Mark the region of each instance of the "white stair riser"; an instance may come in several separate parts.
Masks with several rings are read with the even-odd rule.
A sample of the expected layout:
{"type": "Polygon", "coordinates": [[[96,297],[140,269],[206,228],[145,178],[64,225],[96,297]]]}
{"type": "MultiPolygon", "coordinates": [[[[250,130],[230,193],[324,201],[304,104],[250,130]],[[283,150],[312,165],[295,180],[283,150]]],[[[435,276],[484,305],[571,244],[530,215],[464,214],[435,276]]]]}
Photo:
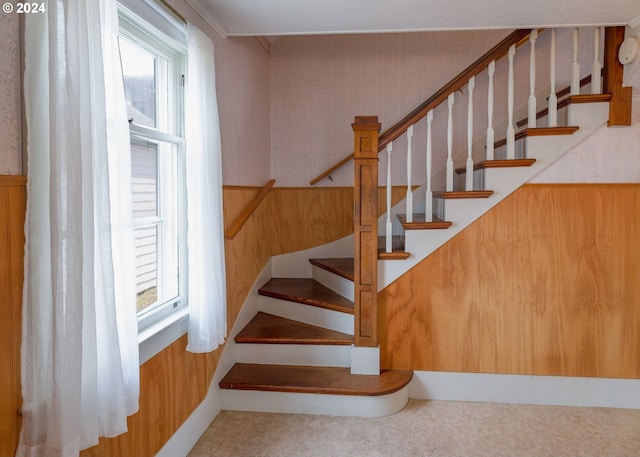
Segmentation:
{"type": "Polygon", "coordinates": [[[261,296],[259,303],[259,310],[270,314],[337,331],[352,335],[354,331],[354,318],[352,314],[349,314],[307,305],[269,297],[261,296]]]}
{"type": "Polygon", "coordinates": [[[221,405],[224,410],[297,414],[327,415],[353,417],[381,417],[397,413],[405,407],[409,398],[407,385],[406,387],[394,393],[380,396],[360,396],[273,392],[222,389],[222,400],[221,405]]]}
{"type": "Polygon", "coordinates": [[[314,265],[312,269],[312,278],[321,284],[351,301],[354,301],[354,282],[314,265]]]}
{"type": "Polygon", "coordinates": [[[260,344],[236,343],[236,363],[252,363],[284,365],[324,366],[345,367],[350,367],[351,363],[351,345],[307,345],[285,344],[260,344]]]}

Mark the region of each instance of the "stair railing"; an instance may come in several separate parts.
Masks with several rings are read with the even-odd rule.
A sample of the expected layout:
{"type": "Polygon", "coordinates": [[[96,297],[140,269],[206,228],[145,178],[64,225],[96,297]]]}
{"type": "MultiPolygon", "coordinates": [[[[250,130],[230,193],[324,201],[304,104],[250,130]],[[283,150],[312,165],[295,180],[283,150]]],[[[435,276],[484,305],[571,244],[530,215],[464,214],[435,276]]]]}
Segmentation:
{"type": "MultiPolygon", "coordinates": [[[[387,215],[385,227],[385,251],[391,253],[393,231],[391,205],[392,172],[393,160],[399,154],[394,149],[394,142],[406,135],[407,190],[406,195],[406,222],[414,222],[414,193],[412,189],[414,153],[413,145],[418,134],[426,134],[425,161],[426,166],[424,202],[418,210],[424,213],[425,222],[432,222],[434,217],[433,203],[434,161],[433,127],[437,108],[446,101],[446,150],[444,188],[445,193],[452,192],[457,188],[454,161],[458,151],[454,151],[454,110],[459,93],[466,93],[467,104],[465,177],[460,190],[474,191],[474,168],[477,161],[496,160],[496,148],[502,148],[502,143],[495,143],[494,109],[496,92],[506,93],[507,103],[505,137],[506,143],[503,151],[499,151],[501,159],[514,160],[516,156],[516,132],[515,118],[518,111],[526,108],[528,129],[539,127],[538,103],[540,99],[540,91],[536,86],[536,78],[539,74],[536,57],[536,44],[540,33],[535,30],[517,30],[503,40],[439,91],[394,126],[379,136],[379,148],[386,151],[386,163],[387,215]],[[475,99],[476,77],[486,71],[487,75],[486,99],[487,115],[486,140],[484,144],[484,155],[473,149],[478,136],[474,136],[474,107],[475,99]],[[507,87],[494,87],[495,74],[498,62],[506,57],[507,87]],[[528,69],[520,64],[519,69],[527,74],[516,75],[515,58],[519,46],[530,55],[528,69]],[[520,81],[529,79],[528,99],[516,100],[516,78],[520,81]],[[416,124],[426,117],[426,127],[416,124]]],[[[543,31],[551,34],[548,52],[542,56],[548,59],[549,76],[547,82],[549,88],[545,110],[547,127],[557,128],[559,111],[556,92],[558,67],[557,29],[543,31]]],[[[600,94],[602,90],[601,78],[602,68],[600,53],[601,28],[596,26],[593,30],[593,62],[588,66],[595,75],[591,77],[591,94],[600,94]]],[[[580,29],[573,30],[573,61],[566,64],[570,66],[571,96],[580,95],[581,80],[579,56],[580,40],[580,29]]]]}
{"type": "MultiPolygon", "coordinates": [[[[358,164],[359,146],[377,144],[378,151],[386,150],[386,195],[385,252],[391,254],[393,232],[391,200],[392,160],[394,156],[394,142],[406,134],[407,153],[406,158],[407,167],[406,222],[412,222],[414,218],[414,194],[412,185],[413,167],[413,146],[416,133],[421,130],[426,132],[425,183],[423,211],[425,222],[432,222],[434,218],[433,198],[434,192],[433,186],[436,176],[433,163],[434,147],[433,143],[435,110],[446,101],[446,157],[444,161],[444,194],[454,192],[455,182],[453,137],[454,133],[454,107],[457,94],[467,91],[466,153],[464,191],[474,191],[474,172],[477,157],[485,161],[500,159],[512,160],[516,158],[516,123],[514,118],[520,110],[526,113],[528,128],[536,128],[541,117],[547,117],[546,128],[558,126],[557,65],[557,34],[555,29],[550,29],[549,50],[542,57],[548,59],[549,71],[547,105],[542,111],[538,111],[537,103],[542,98],[535,79],[538,74],[536,52],[539,31],[526,29],[514,31],[422,104],[381,135],[377,135],[377,117],[357,117],[353,125],[356,136],[355,197],[356,219],[361,208],[376,208],[378,180],[372,180],[378,173],[376,160],[375,171],[368,168],[374,165],[367,153],[367,172],[364,178],[362,166],[358,164]],[[487,124],[484,154],[474,154],[474,104],[476,77],[487,71],[487,124]],[[498,87],[502,94],[506,91],[507,107],[506,118],[503,122],[505,140],[495,143],[494,111],[496,90],[494,83],[497,63],[506,57],[507,87],[498,87]],[[527,43],[530,57],[525,76],[518,76],[518,81],[529,79],[529,89],[523,101],[516,100],[516,68],[514,64],[517,48],[527,43]],[[415,126],[424,118],[427,128],[419,129],[415,126]],[[362,142],[362,129],[368,132],[366,142],[362,142]],[[361,200],[365,195],[372,199],[368,203],[361,200]]],[[[371,285],[371,280],[377,277],[375,261],[360,265],[358,259],[367,258],[377,251],[377,239],[369,234],[377,232],[377,222],[366,221],[367,236],[361,236],[363,221],[356,221],[355,259],[356,307],[356,330],[362,319],[357,310],[364,312],[369,323],[374,322],[377,311],[375,300],[370,297],[371,293],[367,288],[367,306],[359,305],[358,283],[371,285]]],[[[596,26],[593,33],[593,61],[589,66],[591,70],[591,94],[600,94],[603,87],[601,83],[602,67],[600,56],[601,28],[596,26]]],[[[570,64],[571,97],[580,94],[581,80],[579,55],[580,43],[580,28],[573,31],[573,60],[570,64]]],[[[356,332],[356,345],[377,346],[377,331],[374,323],[372,329],[360,343],[356,332]]],[[[612,73],[605,68],[604,90],[614,90],[614,85],[606,77],[612,73]]],[[[619,26],[617,33],[610,33],[608,27],[606,36],[613,35],[619,44],[621,39],[619,26]]],[[[609,52],[605,52],[605,65],[615,62],[609,52]]],[[[614,45],[605,43],[605,48],[613,49],[614,45]]],[[[353,155],[342,160],[340,164],[346,163],[353,155]]],[[[621,97],[627,97],[627,91],[622,91],[621,97]]],[[[621,74],[614,79],[621,81],[621,74]]]]}
{"type": "Polygon", "coordinates": [[[253,213],[271,190],[277,180],[271,178],[263,187],[258,194],[245,208],[225,233],[225,239],[233,239],[243,227],[253,213]]]}

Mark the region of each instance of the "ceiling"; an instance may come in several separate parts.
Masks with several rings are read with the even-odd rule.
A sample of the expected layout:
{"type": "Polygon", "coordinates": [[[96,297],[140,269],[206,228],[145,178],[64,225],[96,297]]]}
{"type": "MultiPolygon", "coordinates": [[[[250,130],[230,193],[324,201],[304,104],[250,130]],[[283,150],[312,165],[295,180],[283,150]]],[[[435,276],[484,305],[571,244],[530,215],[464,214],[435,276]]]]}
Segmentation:
{"type": "Polygon", "coordinates": [[[221,36],[276,36],[287,35],[417,31],[514,28],[589,25],[640,25],[640,0],[186,0],[221,36]]]}

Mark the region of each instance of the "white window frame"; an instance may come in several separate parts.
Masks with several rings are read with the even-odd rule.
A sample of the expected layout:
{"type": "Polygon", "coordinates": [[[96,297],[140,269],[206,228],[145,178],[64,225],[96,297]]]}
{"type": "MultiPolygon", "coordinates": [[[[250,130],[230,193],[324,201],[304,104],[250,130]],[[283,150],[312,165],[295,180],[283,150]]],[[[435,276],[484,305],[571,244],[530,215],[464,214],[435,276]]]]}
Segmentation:
{"type": "Polygon", "coordinates": [[[161,131],[159,118],[160,106],[158,94],[156,104],[157,128],[149,127],[130,123],[130,134],[132,138],[176,145],[178,159],[177,168],[178,179],[177,204],[179,209],[178,224],[178,254],[179,288],[177,298],[167,301],[138,316],[140,359],[141,365],[187,332],[188,318],[186,235],[186,197],[184,119],[184,79],[186,75],[186,45],[174,39],[181,33],[166,34],[167,30],[160,30],[154,25],[165,23],[171,13],[167,9],[162,17],[157,15],[164,7],[149,0],[141,8],[139,0],[135,5],[135,12],[126,5],[119,4],[120,35],[137,45],[167,61],[169,66],[168,91],[174,109],[169,115],[167,131],[161,131]]]}

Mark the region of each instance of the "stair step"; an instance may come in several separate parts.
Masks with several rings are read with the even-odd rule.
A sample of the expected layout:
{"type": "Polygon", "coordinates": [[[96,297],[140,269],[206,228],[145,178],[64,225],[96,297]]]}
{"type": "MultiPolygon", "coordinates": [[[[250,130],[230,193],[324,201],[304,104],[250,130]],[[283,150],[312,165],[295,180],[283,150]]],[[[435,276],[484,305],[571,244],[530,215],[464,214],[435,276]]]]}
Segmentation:
{"type": "MultiPolygon", "coordinates": [[[[483,169],[492,168],[524,167],[531,166],[537,160],[533,159],[512,159],[508,160],[506,159],[504,160],[488,160],[475,163],[473,169],[475,171],[483,169]]],[[[457,174],[466,174],[466,167],[460,167],[455,170],[457,174]]]]}
{"type": "Polygon", "coordinates": [[[404,245],[402,237],[399,235],[392,235],[392,252],[386,252],[386,236],[378,236],[378,259],[395,260],[402,260],[408,258],[411,254],[405,251],[404,250],[404,245]]]}
{"type": "Polygon", "coordinates": [[[400,214],[397,216],[403,226],[405,230],[415,230],[424,229],[428,230],[433,229],[445,229],[449,228],[453,223],[449,221],[445,221],[434,216],[432,217],[432,221],[427,222],[425,213],[413,213],[413,222],[406,222],[406,214],[400,214]]]}
{"type": "Polygon", "coordinates": [[[304,304],[317,307],[350,314],[354,314],[354,303],[338,294],[314,280],[309,278],[273,278],[264,285],[257,291],[261,295],[304,304]]]}
{"type": "Polygon", "coordinates": [[[411,381],[413,375],[412,371],[392,370],[384,370],[378,375],[352,375],[349,368],[251,364],[236,363],[219,383],[221,389],[304,393],[342,395],[371,396],[385,395],[399,391],[411,381]]]}
{"type": "MultiPolygon", "coordinates": [[[[559,101],[558,102],[557,108],[560,109],[564,108],[569,105],[574,104],[595,103],[608,102],[612,99],[612,94],[593,94],[573,95],[563,98],[562,98],[565,94],[561,96],[559,92],[558,97],[559,101]]],[[[536,113],[536,119],[539,119],[548,115],[548,108],[544,108],[536,113]]],[[[516,122],[517,127],[520,128],[528,124],[528,119],[526,118],[516,122]]]]}
{"type": "MultiPolygon", "coordinates": [[[[559,127],[547,127],[527,128],[520,131],[515,134],[515,141],[531,136],[543,136],[566,135],[570,135],[576,132],[580,128],[577,126],[563,126],[559,127]]],[[[507,141],[506,139],[499,140],[494,143],[494,148],[498,148],[506,145],[507,141]]]]}
{"type": "Polygon", "coordinates": [[[433,196],[437,198],[452,199],[477,198],[487,198],[491,196],[494,192],[489,190],[487,191],[463,191],[441,192],[434,192],[433,196]]]}
{"type": "Polygon", "coordinates": [[[558,104],[558,109],[562,108],[570,104],[589,103],[595,103],[608,102],[612,99],[612,94],[586,94],[582,95],[572,95],[559,101],[558,104]]]}
{"type": "Polygon", "coordinates": [[[354,280],[354,258],[324,258],[322,259],[309,259],[309,262],[313,265],[352,281],[354,280]]]}
{"type": "Polygon", "coordinates": [[[275,344],[329,345],[349,345],[353,344],[353,336],[343,333],[265,313],[259,311],[254,317],[238,334],[235,338],[236,343],[275,344]]]}

